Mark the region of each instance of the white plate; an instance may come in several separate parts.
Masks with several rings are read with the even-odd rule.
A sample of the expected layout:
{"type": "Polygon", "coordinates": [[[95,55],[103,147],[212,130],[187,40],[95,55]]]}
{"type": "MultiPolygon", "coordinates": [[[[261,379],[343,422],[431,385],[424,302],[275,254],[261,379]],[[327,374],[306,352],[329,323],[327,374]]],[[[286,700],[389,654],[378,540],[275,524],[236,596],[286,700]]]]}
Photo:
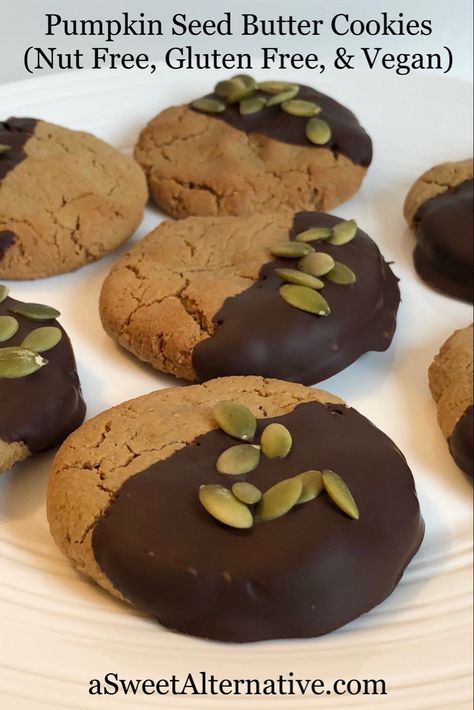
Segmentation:
{"type": "MultiPolygon", "coordinates": [[[[471,154],[471,85],[445,78],[415,77],[392,78],[373,73],[337,76],[337,82],[317,78],[319,86],[354,109],[374,139],[375,159],[361,192],[335,212],[342,217],[354,218],[378,243],[400,278],[403,298],[395,341],[387,354],[371,353],[323,385],[358,408],[394,439],[406,455],[414,473],[426,522],[426,541],[392,596],[369,614],[325,638],[228,646],[173,634],[116,601],[74,572],[52,543],[45,518],[45,489],[50,453],[28,461],[0,479],[0,706],[6,710],[55,708],[144,707],[221,709],[224,702],[231,708],[325,708],[450,709],[471,707],[471,487],[451,459],[436,422],[435,410],[427,386],[427,368],[439,346],[454,329],[466,325],[472,317],[470,307],[430,291],[416,278],[411,261],[412,238],[402,220],[401,205],[408,187],[421,172],[439,161],[463,159],[471,154]],[[386,679],[386,696],[340,696],[220,697],[88,696],[88,681],[113,671],[126,678],[160,678],[200,671],[231,678],[265,678],[293,672],[297,677],[325,679],[386,679]]],[[[0,88],[2,115],[31,115],[93,133],[129,151],[141,126],[162,108],[206,92],[217,76],[204,73],[160,71],[153,76],[127,72],[61,74],[0,88]]],[[[42,301],[58,307],[75,346],[89,416],[122,401],[174,383],[174,379],[159,375],[114,346],[101,329],[97,308],[98,290],[116,254],[75,273],[32,283],[11,284],[16,298],[42,301]]],[[[163,217],[151,206],[136,238],[142,236],[163,217]]],[[[314,78],[300,71],[298,81],[314,84],[314,78]]]]}

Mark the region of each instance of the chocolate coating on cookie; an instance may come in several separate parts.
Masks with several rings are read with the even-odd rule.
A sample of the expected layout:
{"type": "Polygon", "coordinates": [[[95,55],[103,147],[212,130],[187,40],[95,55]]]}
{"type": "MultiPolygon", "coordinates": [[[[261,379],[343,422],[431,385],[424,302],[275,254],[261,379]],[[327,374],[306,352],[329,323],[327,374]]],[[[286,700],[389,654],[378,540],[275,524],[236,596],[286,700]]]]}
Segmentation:
{"type": "Polygon", "coordinates": [[[31,118],[15,118],[13,117],[4,122],[0,122],[0,145],[10,146],[8,150],[0,154],[0,181],[14,168],[27,157],[23,147],[33,134],[38,120],[31,118]]]}
{"type": "Polygon", "coordinates": [[[0,305],[0,315],[14,316],[19,325],[18,331],[4,346],[20,346],[27,335],[36,328],[46,326],[54,326],[62,330],[62,340],[54,347],[43,354],[49,363],[33,374],[15,379],[0,379],[0,439],[7,443],[22,442],[26,445],[30,453],[34,453],[47,450],[62,442],[66,436],[80,425],[85,415],[85,404],[83,400],[72,347],[66,332],[56,320],[35,321],[18,314],[11,313],[8,309],[19,302],[7,297],[0,305]]]}
{"type": "Polygon", "coordinates": [[[473,478],[473,458],[474,454],[473,431],[474,427],[473,418],[473,405],[471,404],[466,410],[456,424],[452,433],[448,440],[449,449],[452,456],[457,465],[466,473],[473,478]]]}
{"type": "MultiPolygon", "coordinates": [[[[351,111],[330,97],[308,86],[300,85],[298,94],[295,98],[316,103],[322,109],[318,116],[329,124],[331,131],[331,139],[322,147],[332,151],[336,154],[343,154],[356,164],[368,167],[372,159],[372,141],[351,111]]],[[[270,106],[252,114],[242,115],[239,110],[239,103],[227,104],[225,110],[211,115],[224,121],[233,127],[244,132],[264,135],[277,141],[319,149],[306,137],[306,128],[307,118],[291,115],[283,111],[280,105],[270,106]]],[[[270,98],[271,94],[257,90],[254,95],[270,98]]],[[[206,98],[221,100],[216,94],[209,94],[206,98]]]]}
{"type": "Polygon", "coordinates": [[[217,455],[235,442],[221,430],[212,430],[177,452],[125,481],[94,528],[92,542],[96,563],[119,592],[137,607],[157,617],[163,625],[181,632],[224,641],[243,642],[276,638],[309,637],[324,634],[345,624],[372,608],[391,593],[421,543],[424,528],[412,477],[406,461],[392,441],[355,410],[339,405],[327,405],[311,402],[298,405],[290,414],[258,421],[257,437],[266,424],[280,421],[290,430],[294,443],[288,458],[277,460],[262,459],[257,469],[246,476],[226,478],[215,470],[217,455]],[[199,503],[198,492],[201,483],[227,484],[246,479],[264,490],[280,480],[310,468],[335,469],[348,484],[360,508],[360,521],[349,520],[324,494],[280,518],[243,531],[225,527],[209,516],[199,503]]]}
{"type": "MultiPolygon", "coordinates": [[[[344,285],[327,282],[322,293],[332,309],[328,317],[319,317],[292,307],[283,300],[278,290],[283,282],[275,272],[275,268],[295,268],[295,259],[278,258],[263,265],[259,280],[242,293],[226,299],[214,318],[215,330],[214,334],[198,343],[193,352],[193,365],[200,381],[222,376],[252,374],[289,380],[309,385],[319,382],[344,369],[368,350],[383,351],[389,347],[394,334],[400,297],[397,279],[381,255],[375,243],[359,228],[354,239],[344,246],[334,246],[322,240],[312,242],[317,251],[326,253],[350,267],[356,275],[356,284],[344,285]]],[[[332,227],[342,220],[328,214],[308,212],[295,215],[289,238],[293,239],[299,233],[313,227],[332,227]]]]}
{"type": "Polygon", "coordinates": [[[471,178],[423,202],[415,213],[414,222],[416,231],[417,245],[414,252],[414,263],[419,276],[433,288],[446,294],[472,303],[473,297],[473,208],[474,204],[473,193],[473,179],[471,178]]]}

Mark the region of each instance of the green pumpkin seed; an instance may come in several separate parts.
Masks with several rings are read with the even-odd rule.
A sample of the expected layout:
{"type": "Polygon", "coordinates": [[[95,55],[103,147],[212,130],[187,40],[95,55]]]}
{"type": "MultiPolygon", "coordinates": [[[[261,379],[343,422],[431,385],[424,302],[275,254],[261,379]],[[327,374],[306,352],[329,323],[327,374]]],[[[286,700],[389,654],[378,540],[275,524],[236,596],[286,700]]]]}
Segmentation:
{"type": "Polygon", "coordinates": [[[13,379],[24,377],[32,374],[49,362],[43,358],[38,354],[26,349],[19,347],[6,347],[0,349],[0,378],[13,379]]]}
{"type": "Polygon", "coordinates": [[[260,449],[256,446],[248,444],[241,444],[229,448],[220,455],[216,463],[216,467],[219,473],[231,475],[241,475],[252,471],[258,466],[260,459],[260,449]]]}
{"type": "Polygon", "coordinates": [[[259,502],[262,496],[261,492],[256,486],[251,483],[246,481],[237,482],[232,485],[232,493],[238,500],[247,505],[253,505],[259,502]]]}
{"type": "Polygon", "coordinates": [[[266,491],[263,495],[256,512],[256,517],[258,521],[269,521],[280,517],[285,514],[294,507],[301,495],[303,485],[301,479],[295,478],[290,478],[279,482],[266,491]]]}
{"type": "Polygon", "coordinates": [[[245,74],[239,74],[231,77],[231,81],[237,81],[241,82],[249,89],[253,91],[257,88],[257,83],[253,77],[249,75],[245,74]]]}
{"type": "Polygon", "coordinates": [[[8,309],[14,313],[35,320],[47,320],[54,319],[60,316],[60,312],[53,308],[46,305],[33,303],[16,303],[8,309]]]}
{"type": "Polygon", "coordinates": [[[0,155],[5,153],[11,150],[11,146],[3,144],[0,144],[0,155]]]}
{"type": "Polygon", "coordinates": [[[300,258],[314,252],[312,245],[301,242],[291,241],[277,243],[271,247],[271,253],[275,256],[289,258],[300,258]]]}
{"type": "Polygon", "coordinates": [[[293,87],[295,88],[288,89],[280,93],[274,95],[267,100],[267,106],[271,106],[280,105],[287,101],[293,99],[298,93],[300,87],[293,87]]]}
{"type": "Polygon", "coordinates": [[[345,244],[349,242],[355,237],[357,230],[357,224],[355,220],[348,220],[339,223],[333,227],[333,232],[331,237],[329,238],[328,243],[339,246],[345,244]]]}
{"type": "Polygon", "coordinates": [[[296,504],[302,504],[310,501],[319,496],[323,489],[322,471],[314,470],[309,470],[294,477],[302,480],[302,492],[296,504]]]}
{"type": "Polygon", "coordinates": [[[244,99],[240,102],[239,109],[241,115],[245,115],[257,113],[263,109],[266,103],[266,101],[263,97],[255,96],[248,98],[244,99]]]}
{"type": "Polygon", "coordinates": [[[21,346],[34,352],[43,352],[51,349],[57,345],[62,339],[62,331],[56,327],[42,327],[34,330],[29,333],[24,340],[21,346]]]}
{"type": "Polygon", "coordinates": [[[5,342],[15,335],[19,328],[19,324],[17,320],[11,316],[0,316],[0,343],[5,342]]]}
{"type": "Polygon", "coordinates": [[[254,88],[246,84],[242,79],[238,78],[231,79],[232,87],[226,98],[229,103],[234,103],[238,102],[243,99],[250,96],[254,92],[254,88]]]}
{"type": "Polygon", "coordinates": [[[281,105],[282,110],[291,115],[301,117],[310,117],[319,113],[322,109],[318,105],[310,101],[292,99],[284,102],[281,105]]]}
{"type": "Polygon", "coordinates": [[[279,288],[280,296],[290,305],[301,310],[320,316],[326,316],[330,314],[330,308],[328,303],[319,292],[304,286],[290,284],[286,284],[279,288]]]}
{"type": "Polygon", "coordinates": [[[235,87],[235,85],[232,80],[224,80],[217,83],[214,88],[214,93],[221,98],[227,98],[227,97],[235,87]]]}
{"type": "Polygon", "coordinates": [[[317,145],[324,145],[328,143],[332,134],[329,125],[323,120],[316,118],[311,118],[306,125],[306,135],[309,141],[317,145]]]}
{"type": "Polygon", "coordinates": [[[293,90],[295,89],[299,90],[299,86],[295,84],[287,82],[279,81],[264,81],[258,83],[258,89],[265,92],[273,94],[279,94],[285,91],[293,90]]]}
{"type": "Polygon", "coordinates": [[[9,292],[9,288],[6,286],[2,284],[0,284],[0,303],[2,303],[8,296],[9,292]]]}
{"type": "Polygon", "coordinates": [[[253,523],[253,518],[251,513],[247,506],[242,503],[226,488],[218,484],[209,484],[207,485],[202,485],[199,490],[199,500],[208,513],[217,520],[228,526],[240,529],[246,529],[252,527],[253,523]]]}
{"type": "Polygon", "coordinates": [[[238,402],[225,400],[219,402],[214,406],[213,411],[214,416],[217,423],[221,429],[234,438],[245,440],[252,439],[255,435],[257,423],[254,415],[248,408],[238,402]]]}
{"type": "Polygon", "coordinates": [[[331,271],[326,274],[326,278],[330,281],[337,284],[344,285],[348,285],[356,282],[356,277],[353,271],[349,267],[342,263],[336,261],[334,267],[331,271]]]}
{"type": "Polygon", "coordinates": [[[294,269],[284,268],[278,268],[274,270],[280,278],[289,283],[299,285],[318,290],[322,289],[325,285],[323,281],[309,274],[294,269]]]}
{"type": "Polygon", "coordinates": [[[327,227],[315,227],[304,231],[296,235],[295,239],[296,241],[307,242],[315,240],[324,239],[329,238],[332,234],[332,230],[327,227]]]}
{"type": "Polygon", "coordinates": [[[306,256],[298,262],[298,268],[311,275],[318,277],[325,275],[334,268],[334,259],[328,254],[321,252],[313,253],[306,256]]]}
{"type": "Polygon", "coordinates": [[[201,98],[191,102],[191,107],[200,112],[207,113],[219,113],[225,111],[225,104],[217,100],[209,98],[201,98]]]}
{"type": "Polygon", "coordinates": [[[288,429],[280,423],[271,423],[263,430],[260,443],[262,451],[266,457],[271,459],[276,458],[283,458],[287,456],[291,449],[292,445],[292,438],[288,429]]]}
{"type": "Polygon", "coordinates": [[[359,511],[356,503],[349,489],[343,480],[338,474],[331,470],[324,470],[322,473],[323,484],[326,491],[333,502],[345,513],[350,517],[354,519],[359,519],[359,511]]]}

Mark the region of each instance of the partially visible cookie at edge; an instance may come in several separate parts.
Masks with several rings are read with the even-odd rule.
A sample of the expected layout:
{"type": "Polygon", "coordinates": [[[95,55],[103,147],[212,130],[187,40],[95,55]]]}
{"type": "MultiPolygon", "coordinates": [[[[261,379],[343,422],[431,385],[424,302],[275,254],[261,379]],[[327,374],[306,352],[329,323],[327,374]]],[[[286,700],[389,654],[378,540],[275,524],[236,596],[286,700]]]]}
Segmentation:
{"type": "Polygon", "coordinates": [[[352,112],[331,98],[309,87],[285,82],[264,82],[257,85],[249,76],[244,78],[250,85],[238,94],[224,96],[226,89],[235,79],[217,84],[215,92],[200,100],[164,110],[142,130],[135,149],[135,157],[146,173],[151,196],[158,206],[173,217],[228,215],[241,215],[282,209],[303,210],[328,210],[350,198],[358,189],[372,159],[372,142],[352,112]],[[316,128],[313,143],[308,137],[308,126],[311,122],[316,128]],[[217,106],[219,110],[209,111],[209,106],[217,106]]]}
{"type": "Polygon", "coordinates": [[[33,279],[74,270],[107,254],[128,239],[139,225],[147,197],[146,182],[142,171],[134,160],[91,134],[75,131],[40,120],[29,118],[12,118],[0,123],[0,277],[6,279],[33,279]]]}
{"type": "Polygon", "coordinates": [[[465,328],[454,332],[442,346],[429,369],[429,382],[432,395],[437,405],[439,427],[448,443],[450,452],[457,465],[472,478],[473,472],[473,329],[472,324],[465,328]]]}
{"type": "Polygon", "coordinates": [[[9,297],[7,288],[0,284],[0,473],[9,470],[17,463],[36,453],[48,450],[63,442],[66,437],[83,422],[85,407],[71,343],[65,331],[56,319],[60,315],[56,310],[42,304],[26,304],[9,297]]]}
{"type": "Polygon", "coordinates": [[[404,206],[404,215],[410,227],[414,230],[417,242],[413,255],[414,265],[421,279],[434,289],[453,297],[472,302],[473,298],[473,212],[474,205],[473,192],[473,161],[469,160],[446,163],[435,166],[423,174],[413,185],[406,198],[404,206]]]}

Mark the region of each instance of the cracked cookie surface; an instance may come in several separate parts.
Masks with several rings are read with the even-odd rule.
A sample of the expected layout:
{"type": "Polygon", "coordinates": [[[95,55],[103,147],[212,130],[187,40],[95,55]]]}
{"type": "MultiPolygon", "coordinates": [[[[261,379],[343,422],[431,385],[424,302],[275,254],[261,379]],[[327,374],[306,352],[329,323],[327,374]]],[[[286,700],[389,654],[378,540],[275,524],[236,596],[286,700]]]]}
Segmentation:
{"type": "Polygon", "coordinates": [[[329,393],[281,381],[250,377],[229,377],[194,386],[162,390],[119,405],[88,421],[65,442],[54,461],[48,484],[47,513],[54,540],[76,568],[116,596],[155,616],[163,625],[182,632],[227,641],[253,641],[268,638],[312,636],[328,632],[371,608],[392,591],[422,540],[423,526],[411,474],[402,454],[388,438],[360,414],[329,393]],[[261,458],[259,466],[247,477],[264,491],[274,483],[309,468],[335,466],[353,490],[361,510],[360,521],[349,521],[324,495],[275,520],[242,531],[221,525],[200,506],[198,494],[200,484],[217,482],[227,487],[237,477],[218,474],[215,467],[218,454],[236,441],[217,427],[212,409],[221,399],[237,401],[250,409],[257,419],[256,442],[268,420],[286,422],[293,436],[293,448],[283,460],[261,458]]]}
{"type": "Polygon", "coordinates": [[[156,204],[172,216],[180,218],[192,215],[245,215],[257,212],[287,210],[328,210],[345,201],[357,191],[367,170],[367,166],[357,164],[341,153],[321,147],[296,145],[279,141],[257,132],[244,132],[214,117],[198,113],[187,106],[168,108],[155,118],[142,130],[135,149],[135,157],[146,173],[151,195],[156,204]]]}
{"type": "Polygon", "coordinates": [[[146,182],[141,170],[135,161],[97,138],[87,133],[74,131],[39,120],[29,119],[10,119],[0,125],[0,143],[9,146],[8,150],[0,155],[0,277],[11,279],[33,279],[74,270],[109,253],[132,235],[140,222],[147,197],[146,182]]]}
{"type": "Polygon", "coordinates": [[[426,283],[436,290],[453,297],[472,302],[473,296],[473,166],[472,159],[441,164],[430,169],[417,180],[407,195],[404,206],[404,215],[410,227],[414,230],[417,242],[413,255],[414,264],[418,274],[426,283]]]}
{"type": "Polygon", "coordinates": [[[188,380],[205,380],[220,376],[252,374],[314,384],[343,369],[369,350],[386,351],[393,337],[400,295],[396,279],[373,241],[359,229],[351,243],[340,246],[314,241],[314,248],[348,265],[356,274],[356,283],[345,285],[326,282],[322,293],[331,306],[331,314],[326,319],[296,309],[284,302],[278,291],[283,282],[275,273],[275,267],[296,267],[295,260],[272,258],[271,247],[312,226],[334,226],[342,220],[323,213],[286,213],[245,217],[189,218],[176,222],[163,223],[120,259],[104,282],[100,299],[100,312],[105,331],[122,346],[157,369],[188,380]]]}
{"type": "Polygon", "coordinates": [[[454,332],[445,342],[434,359],[429,369],[429,383],[432,395],[437,405],[438,423],[447,442],[452,456],[459,467],[471,476],[473,475],[473,330],[472,324],[465,328],[454,332]]]}

